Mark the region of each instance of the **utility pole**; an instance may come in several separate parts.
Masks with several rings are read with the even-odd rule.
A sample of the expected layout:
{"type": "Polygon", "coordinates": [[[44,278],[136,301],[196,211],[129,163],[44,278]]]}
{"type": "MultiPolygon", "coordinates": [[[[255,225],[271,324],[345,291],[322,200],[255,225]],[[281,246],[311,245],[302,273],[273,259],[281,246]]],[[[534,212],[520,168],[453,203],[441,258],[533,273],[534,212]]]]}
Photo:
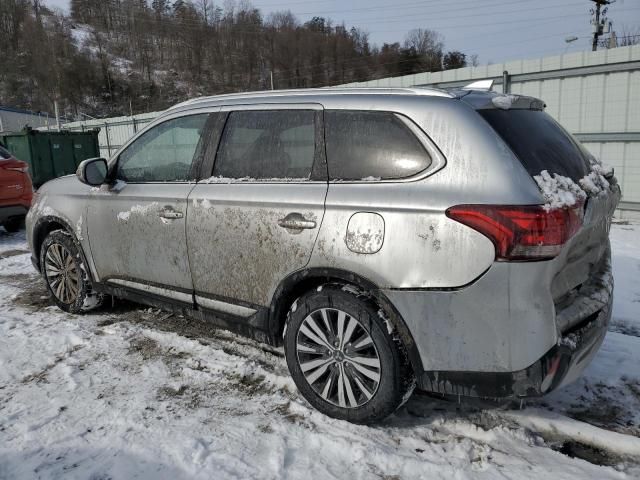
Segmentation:
{"type": "Polygon", "coordinates": [[[604,26],[604,21],[601,25],[600,15],[601,17],[601,6],[606,6],[602,12],[603,16],[607,11],[606,5],[607,6],[614,2],[616,0],[589,0],[596,4],[595,11],[593,8],[591,11],[592,15],[596,15],[594,19],[592,19],[593,31],[593,36],[592,51],[597,51],[598,41],[599,37],[603,34],[604,26]]]}

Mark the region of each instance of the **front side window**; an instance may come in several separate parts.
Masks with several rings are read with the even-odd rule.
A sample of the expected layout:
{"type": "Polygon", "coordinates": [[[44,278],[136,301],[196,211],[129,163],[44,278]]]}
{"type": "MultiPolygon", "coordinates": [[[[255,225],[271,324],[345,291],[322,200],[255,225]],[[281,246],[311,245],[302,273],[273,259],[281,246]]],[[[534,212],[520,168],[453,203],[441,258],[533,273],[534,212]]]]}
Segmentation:
{"type": "Polygon", "coordinates": [[[423,171],[431,165],[431,159],[427,151],[399,115],[389,112],[335,111],[327,110],[325,114],[325,132],[329,177],[333,180],[353,180],[396,179],[409,177],[423,171]]]}
{"type": "Polygon", "coordinates": [[[230,112],[215,163],[214,176],[240,179],[244,178],[255,179],[288,179],[305,180],[310,178],[315,156],[315,112],[311,110],[259,110],[230,112]]]}
{"type": "Polygon", "coordinates": [[[117,178],[129,182],[159,182],[186,181],[192,179],[191,167],[199,147],[208,114],[199,114],[172,119],[153,127],[137,139],[119,155],[117,178]]]}

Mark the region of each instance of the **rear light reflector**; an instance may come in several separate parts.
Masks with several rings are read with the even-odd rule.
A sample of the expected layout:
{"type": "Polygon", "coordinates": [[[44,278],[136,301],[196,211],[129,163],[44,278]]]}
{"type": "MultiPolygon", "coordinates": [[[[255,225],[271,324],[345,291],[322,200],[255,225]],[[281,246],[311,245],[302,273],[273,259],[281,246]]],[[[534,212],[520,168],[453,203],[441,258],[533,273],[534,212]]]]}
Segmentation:
{"type": "Polygon", "coordinates": [[[540,205],[507,206],[487,205],[460,205],[449,208],[446,212],[447,216],[480,232],[493,242],[496,250],[496,261],[528,261],[548,259],[558,256],[564,244],[582,227],[584,208],[582,203],[571,207],[549,210],[540,205]]]}

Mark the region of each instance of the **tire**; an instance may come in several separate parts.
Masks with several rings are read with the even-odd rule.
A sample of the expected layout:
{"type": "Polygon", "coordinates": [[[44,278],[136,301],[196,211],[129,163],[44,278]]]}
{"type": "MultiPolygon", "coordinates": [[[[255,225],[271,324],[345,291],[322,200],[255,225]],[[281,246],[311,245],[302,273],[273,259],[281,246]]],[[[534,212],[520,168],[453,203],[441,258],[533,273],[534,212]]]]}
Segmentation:
{"type": "Polygon", "coordinates": [[[84,264],[79,248],[74,239],[70,234],[62,230],[57,230],[48,234],[41,247],[40,256],[40,263],[44,279],[50,294],[59,308],[67,312],[76,314],[92,310],[100,306],[103,300],[103,295],[93,291],[91,282],[84,264]]]}
{"type": "Polygon", "coordinates": [[[311,405],[321,412],[331,417],[359,424],[375,423],[390,415],[408,399],[415,385],[415,381],[404,346],[388,329],[384,314],[372,298],[348,286],[330,284],[306,293],[295,302],[289,312],[284,335],[285,356],[290,373],[300,392],[311,405]],[[343,335],[338,335],[341,321],[343,335]]]}
{"type": "Polygon", "coordinates": [[[24,219],[22,218],[12,218],[12,219],[5,221],[2,225],[8,233],[13,233],[17,232],[23,227],[24,223],[24,219]]]}

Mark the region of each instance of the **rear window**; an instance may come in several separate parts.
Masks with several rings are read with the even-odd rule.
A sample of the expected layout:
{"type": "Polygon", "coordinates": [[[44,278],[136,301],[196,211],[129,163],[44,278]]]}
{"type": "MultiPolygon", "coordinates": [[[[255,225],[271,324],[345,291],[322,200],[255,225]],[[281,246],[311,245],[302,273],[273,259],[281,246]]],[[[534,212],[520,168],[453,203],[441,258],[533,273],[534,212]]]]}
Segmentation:
{"type": "Polygon", "coordinates": [[[301,180],[310,178],[315,157],[315,112],[311,110],[261,110],[259,111],[237,111],[230,114],[221,142],[214,169],[214,176],[261,179],[284,178],[301,180]]]}
{"type": "Polygon", "coordinates": [[[384,112],[334,111],[327,110],[325,114],[326,144],[327,159],[330,179],[349,180],[396,179],[412,176],[428,168],[431,163],[431,158],[420,142],[400,117],[394,113],[384,112]]]}
{"type": "Polygon", "coordinates": [[[550,116],[543,111],[531,110],[500,110],[488,109],[478,111],[514,152],[530,175],[537,175],[544,170],[564,176],[576,181],[588,174],[588,164],[583,151],[572,137],[550,116]]]}

